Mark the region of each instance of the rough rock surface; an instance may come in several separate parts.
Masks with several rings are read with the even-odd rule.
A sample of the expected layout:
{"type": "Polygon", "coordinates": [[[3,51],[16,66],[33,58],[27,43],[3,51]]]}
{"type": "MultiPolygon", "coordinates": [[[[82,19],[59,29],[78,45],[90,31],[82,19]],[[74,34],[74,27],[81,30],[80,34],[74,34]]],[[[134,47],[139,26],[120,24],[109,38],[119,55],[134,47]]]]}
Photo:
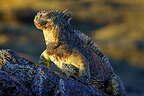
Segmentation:
{"type": "Polygon", "coordinates": [[[2,71],[0,71],[0,96],[32,96],[32,92],[27,88],[23,85],[24,84],[19,81],[21,80],[19,80],[14,76],[12,76],[6,72],[2,71]]]}
{"type": "Polygon", "coordinates": [[[28,60],[22,57],[20,57],[13,51],[9,49],[5,49],[7,50],[0,50],[0,96],[109,96],[100,90],[93,87],[94,86],[85,85],[75,80],[69,78],[63,77],[65,76],[60,76],[50,71],[49,70],[49,69],[44,66],[35,64],[28,60]]]}

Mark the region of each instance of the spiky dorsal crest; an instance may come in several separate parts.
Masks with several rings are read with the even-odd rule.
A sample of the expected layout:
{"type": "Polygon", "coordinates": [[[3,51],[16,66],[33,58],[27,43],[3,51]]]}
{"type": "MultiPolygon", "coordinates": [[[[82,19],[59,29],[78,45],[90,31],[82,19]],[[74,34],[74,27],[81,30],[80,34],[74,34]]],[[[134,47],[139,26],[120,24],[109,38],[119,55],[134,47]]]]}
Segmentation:
{"type": "Polygon", "coordinates": [[[72,12],[71,12],[67,9],[66,9],[62,11],[63,15],[63,17],[70,25],[70,22],[72,18],[71,16],[72,12]]]}
{"type": "Polygon", "coordinates": [[[63,10],[55,9],[51,9],[49,10],[45,10],[38,12],[38,14],[45,13],[47,13],[53,16],[54,15],[56,15],[60,18],[62,18],[70,24],[71,18],[72,20],[72,15],[71,17],[72,12],[71,12],[67,9],[63,10]]]}

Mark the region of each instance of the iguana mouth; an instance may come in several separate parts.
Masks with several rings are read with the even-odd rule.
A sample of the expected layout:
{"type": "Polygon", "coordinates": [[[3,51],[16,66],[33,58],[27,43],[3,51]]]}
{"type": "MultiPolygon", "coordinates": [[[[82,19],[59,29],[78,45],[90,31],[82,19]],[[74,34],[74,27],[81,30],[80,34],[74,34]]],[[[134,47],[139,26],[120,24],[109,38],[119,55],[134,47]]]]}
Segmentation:
{"type": "Polygon", "coordinates": [[[43,21],[45,22],[41,22],[38,24],[42,26],[47,24],[47,21],[43,21]]]}
{"type": "Polygon", "coordinates": [[[35,24],[35,26],[39,29],[41,29],[45,27],[47,23],[47,21],[40,22],[38,21],[33,23],[35,24]]]}

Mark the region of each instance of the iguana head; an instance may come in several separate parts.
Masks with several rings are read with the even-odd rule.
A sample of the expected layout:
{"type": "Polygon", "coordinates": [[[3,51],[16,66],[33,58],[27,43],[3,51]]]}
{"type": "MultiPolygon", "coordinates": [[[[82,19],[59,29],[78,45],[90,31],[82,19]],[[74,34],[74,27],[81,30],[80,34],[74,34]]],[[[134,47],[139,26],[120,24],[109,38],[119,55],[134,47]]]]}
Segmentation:
{"type": "Polygon", "coordinates": [[[64,41],[66,36],[63,35],[65,31],[61,28],[63,28],[70,23],[71,17],[66,10],[62,11],[51,10],[49,11],[42,11],[38,12],[36,16],[35,15],[34,23],[35,25],[38,29],[43,30],[44,38],[45,38],[45,42],[47,46],[48,49],[54,49],[62,43],[60,42],[63,42],[64,41]]]}
{"type": "Polygon", "coordinates": [[[59,26],[66,25],[64,24],[69,24],[70,20],[71,20],[71,16],[68,14],[67,10],[61,11],[53,10],[49,10],[51,11],[42,11],[38,12],[36,16],[35,15],[34,23],[37,28],[41,30],[42,30],[46,29],[51,28],[58,25],[59,26]]]}

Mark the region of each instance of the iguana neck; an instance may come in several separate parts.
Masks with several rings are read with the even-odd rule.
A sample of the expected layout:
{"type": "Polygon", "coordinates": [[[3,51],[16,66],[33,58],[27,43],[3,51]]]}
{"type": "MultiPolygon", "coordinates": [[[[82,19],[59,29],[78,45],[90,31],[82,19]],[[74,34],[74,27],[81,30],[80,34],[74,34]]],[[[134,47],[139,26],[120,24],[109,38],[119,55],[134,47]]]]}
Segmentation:
{"type": "Polygon", "coordinates": [[[44,36],[45,42],[47,49],[54,49],[58,44],[59,40],[58,36],[59,34],[58,30],[59,31],[58,27],[56,25],[55,27],[47,28],[43,30],[43,34],[44,36]]]}

